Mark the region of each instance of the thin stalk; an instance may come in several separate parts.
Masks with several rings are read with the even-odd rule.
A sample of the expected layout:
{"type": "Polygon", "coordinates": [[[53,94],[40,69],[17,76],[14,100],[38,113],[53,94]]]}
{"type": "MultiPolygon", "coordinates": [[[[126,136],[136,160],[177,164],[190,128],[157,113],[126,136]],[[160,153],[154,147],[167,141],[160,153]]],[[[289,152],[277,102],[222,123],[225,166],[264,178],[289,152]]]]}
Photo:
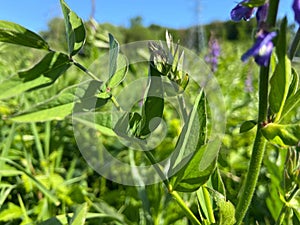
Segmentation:
{"type": "MultiPolygon", "coordinates": [[[[260,71],[259,88],[259,95],[258,118],[258,123],[256,135],[254,142],[253,147],[252,153],[244,187],[238,202],[236,210],[236,225],[240,225],[242,222],[247,212],[252,200],[253,194],[254,194],[262,163],[264,155],[266,144],[266,140],[263,136],[261,132],[262,127],[260,124],[265,121],[267,121],[268,111],[268,101],[269,79],[269,66],[265,67],[261,67],[260,71]]],[[[279,0],[269,0],[270,6],[269,6],[267,22],[269,28],[273,28],[276,23],[276,19],[278,10],[279,0]]]]}
{"type": "Polygon", "coordinates": [[[162,170],[156,162],[155,158],[154,157],[150,151],[144,151],[147,157],[151,163],[154,167],[156,171],[162,180],[169,192],[172,196],[177,202],[178,204],[184,212],[185,214],[190,220],[193,224],[202,225],[193,213],[188,207],[181,197],[176,191],[172,190],[172,187],[169,182],[162,170]]]}
{"type": "Polygon", "coordinates": [[[281,210],[278,218],[275,225],[281,225],[283,222],[286,215],[286,212],[289,207],[288,206],[289,202],[296,196],[299,190],[297,186],[292,192],[287,200],[284,204],[281,210]]]}
{"type": "Polygon", "coordinates": [[[40,160],[43,161],[45,160],[45,156],[43,150],[43,149],[40,138],[38,133],[37,128],[35,123],[31,123],[31,128],[33,133],[36,146],[39,157],[40,160]]]}
{"type": "Polygon", "coordinates": [[[205,184],[202,188],[202,190],[203,194],[206,207],[208,214],[208,218],[211,224],[212,223],[216,223],[213,211],[213,207],[212,207],[210,195],[206,187],[206,186],[205,184]]]}
{"type": "Polygon", "coordinates": [[[170,193],[172,196],[177,202],[181,208],[185,213],[186,215],[190,220],[193,224],[201,225],[200,221],[196,218],[192,211],[188,208],[186,204],[181,197],[176,191],[171,191],[170,193]]]}
{"type": "Polygon", "coordinates": [[[72,60],[73,64],[79,68],[81,70],[91,77],[92,79],[98,81],[98,82],[102,82],[100,79],[95,76],[95,75],[82,65],[74,60],[73,58],[72,60]]]}
{"type": "Polygon", "coordinates": [[[294,57],[299,46],[300,38],[300,27],[299,27],[291,44],[288,52],[288,56],[291,61],[292,61],[294,57]]]}
{"type": "Polygon", "coordinates": [[[169,190],[170,185],[168,180],[162,169],[160,168],[151,152],[146,150],[144,152],[154,168],[158,174],[159,176],[162,180],[167,189],[169,190]]]}

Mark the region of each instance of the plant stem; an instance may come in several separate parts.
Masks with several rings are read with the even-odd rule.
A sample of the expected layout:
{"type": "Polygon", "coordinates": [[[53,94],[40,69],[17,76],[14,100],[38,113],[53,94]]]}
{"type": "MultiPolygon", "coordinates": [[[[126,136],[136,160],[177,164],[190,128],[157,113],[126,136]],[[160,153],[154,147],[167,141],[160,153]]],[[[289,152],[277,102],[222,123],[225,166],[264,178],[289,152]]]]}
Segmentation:
{"type": "Polygon", "coordinates": [[[294,57],[299,46],[300,38],[300,26],[297,31],[293,40],[289,49],[288,56],[291,61],[292,61],[294,57]]]}
{"type": "MultiPolygon", "coordinates": [[[[261,123],[267,120],[268,112],[268,100],[269,78],[269,65],[266,67],[260,67],[259,92],[258,121],[257,131],[256,136],[254,141],[252,153],[244,187],[238,202],[236,210],[236,225],[240,225],[242,222],[251,203],[252,199],[256,186],[262,162],[264,155],[266,144],[266,140],[263,136],[261,132],[261,123]]],[[[270,3],[268,13],[267,24],[270,29],[274,27],[276,23],[277,14],[278,10],[279,0],[270,0],[269,3],[270,3]]]]}
{"type": "Polygon", "coordinates": [[[202,188],[202,190],[204,198],[205,204],[207,209],[209,222],[214,224],[215,223],[216,223],[213,211],[213,208],[211,202],[210,195],[206,187],[206,183],[202,188]]]}
{"type": "Polygon", "coordinates": [[[194,224],[201,225],[201,224],[194,214],[193,213],[188,207],[181,197],[176,191],[172,190],[172,187],[169,182],[162,170],[156,162],[155,158],[154,157],[150,151],[144,150],[146,151],[144,151],[147,157],[154,167],[156,171],[162,180],[169,192],[177,202],[181,208],[184,212],[186,216],[190,219],[190,221],[194,223],[194,224]]]}
{"type": "Polygon", "coordinates": [[[160,168],[151,152],[147,150],[144,150],[144,152],[154,168],[158,174],[159,176],[162,180],[168,190],[169,190],[170,185],[168,180],[166,176],[163,172],[161,168],[160,168]]]}
{"type": "Polygon", "coordinates": [[[82,65],[74,60],[73,58],[72,61],[74,64],[76,66],[81,70],[91,77],[92,79],[98,81],[98,82],[102,82],[100,79],[95,76],[95,75],[82,65]]]}
{"type": "Polygon", "coordinates": [[[241,224],[246,213],[251,203],[252,198],[255,190],[259,174],[265,150],[266,140],[263,136],[261,132],[261,128],[260,123],[266,121],[267,117],[268,103],[268,84],[269,78],[268,80],[269,67],[261,67],[260,73],[259,96],[259,105],[258,122],[256,137],[253,145],[253,149],[248,170],[244,187],[243,191],[237,205],[236,211],[236,215],[237,225],[241,224]]]}
{"type": "Polygon", "coordinates": [[[185,213],[186,215],[190,220],[193,224],[201,225],[200,221],[197,219],[193,213],[187,206],[179,194],[175,191],[171,191],[170,193],[172,196],[177,202],[181,208],[185,213]]]}

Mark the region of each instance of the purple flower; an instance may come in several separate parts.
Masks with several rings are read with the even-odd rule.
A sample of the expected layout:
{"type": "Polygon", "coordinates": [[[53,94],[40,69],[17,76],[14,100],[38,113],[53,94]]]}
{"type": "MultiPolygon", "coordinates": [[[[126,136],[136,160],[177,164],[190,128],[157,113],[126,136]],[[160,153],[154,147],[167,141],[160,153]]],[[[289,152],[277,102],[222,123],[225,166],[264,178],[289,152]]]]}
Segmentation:
{"type": "Polygon", "coordinates": [[[251,8],[243,5],[243,3],[245,3],[249,1],[247,0],[243,0],[243,1],[236,5],[237,6],[233,8],[230,14],[233,21],[241,21],[239,20],[244,19],[246,21],[247,21],[252,17],[254,12],[256,8],[251,8]]]}
{"type": "Polygon", "coordinates": [[[292,7],[294,11],[295,17],[295,19],[299,25],[300,23],[300,0],[294,0],[292,7]]]}
{"type": "Polygon", "coordinates": [[[209,53],[205,56],[205,61],[210,64],[211,70],[214,72],[216,72],[218,64],[218,58],[220,55],[220,46],[217,39],[213,37],[213,34],[210,38],[208,45],[209,49],[209,53]]]}
{"type": "Polygon", "coordinates": [[[271,32],[271,33],[264,31],[263,31],[258,34],[255,44],[241,57],[242,61],[246,61],[249,57],[253,56],[255,59],[255,61],[258,65],[266,67],[269,63],[271,54],[274,46],[272,40],[276,35],[276,32],[271,32]]]}
{"type": "Polygon", "coordinates": [[[267,18],[269,7],[269,3],[267,3],[259,7],[256,13],[256,16],[258,23],[264,22],[268,19],[267,18]]]}

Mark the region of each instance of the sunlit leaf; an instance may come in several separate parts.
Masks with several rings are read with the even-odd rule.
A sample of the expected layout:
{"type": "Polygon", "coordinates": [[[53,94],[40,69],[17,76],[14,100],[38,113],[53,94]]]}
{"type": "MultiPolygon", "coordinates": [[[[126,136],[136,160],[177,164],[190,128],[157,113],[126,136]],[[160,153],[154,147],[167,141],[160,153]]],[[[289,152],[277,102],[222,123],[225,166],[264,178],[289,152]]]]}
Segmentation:
{"type": "Polygon", "coordinates": [[[83,46],[86,38],[86,33],[83,21],[82,20],[76,13],[71,10],[65,2],[64,0],[60,0],[61,6],[63,13],[65,22],[66,30],[67,35],[68,49],[70,56],[72,56],[78,53],[83,46]]]}
{"type": "Polygon", "coordinates": [[[300,124],[291,124],[285,125],[273,123],[269,123],[261,129],[262,132],[266,139],[267,139],[272,142],[281,146],[296,146],[299,144],[300,140],[300,124]]]}
{"type": "Polygon", "coordinates": [[[47,42],[37,34],[19,25],[12,22],[11,22],[0,20],[0,42],[12,43],[13,44],[25,46],[40,49],[50,50],[47,42]]]}
{"type": "Polygon", "coordinates": [[[119,44],[117,40],[115,39],[113,35],[109,33],[109,77],[112,77],[115,73],[117,70],[117,63],[119,52],[119,44]]]}
{"type": "Polygon", "coordinates": [[[270,89],[269,100],[270,106],[272,113],[276,114],[275,120],[278,121],[281,117],[282,112],[284,108],[285,103],[288,96],[290,84],[292,73],[291,63],[285,52],[287,47],[286,38],[286,33],[287,21],[285,17],[281,24],[281,28],[279,33],[276,47],[276,51],[278,58],[278,63],[276,66],[274,73],[271,78],[270,83],[270,89]]]}
{"type": "Polygon", "coordinates": [[[85,223],[87,212],[87,203],[83,203],[85,204],[80,205],[76,210],[71,220],[71,225],[84,225],[85,223]]]}
{"type": "Polygon", "coordinates": [[[62,53],[50,52],[44,58],[31,68],[27,70],[18,73],[18,77],[16,76],[9,79],[0,84],[0,88],[1,92],[0,95],[0,99],[3,99],[19,95],[24,92],[48,86],[54,83],[58,78],[61,75],[71,66],[68,56],[62,53]]]}

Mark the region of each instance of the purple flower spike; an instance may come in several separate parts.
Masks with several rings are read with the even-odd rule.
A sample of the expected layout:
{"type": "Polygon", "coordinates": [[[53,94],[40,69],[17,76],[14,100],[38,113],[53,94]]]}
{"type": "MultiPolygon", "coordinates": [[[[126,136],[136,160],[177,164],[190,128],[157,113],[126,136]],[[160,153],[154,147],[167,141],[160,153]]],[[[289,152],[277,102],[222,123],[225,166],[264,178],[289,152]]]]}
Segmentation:
{"type": "Polygon", "coordinates": [[[233,8],[230,14],[231,15],[231,19],[236,22],[242,20],[240,19],[245,19],[243,20],[247,21],[252,17],[254,12],[256,8],[251,8],[243,5],[243,3],[248,2],[248,0],[245,0],[243,1],[236,5],[237,6],[233,8]]]}
{"type": "Polygon", "coordinates": [[[266,32],[260,32],[255,43],[252,47],[251,49],[250,49],[241,57],[242,61],[246,61],[249,57],[253,56],[255,59],[255,61],[258,65],[267,67],[266,66],[269,64],[271,54],[274,46],[273,47],[272,39],[276,36],[276,32],[270,32],[272,33],[266,32]]]}
{"type": "Polygon", "coordinates": [[[299,24],[300,24],[300,0],[294,0],[292,7],[294,11],[295,17],[296,22],[299,24]]]}
{"type": "Polygon", "coordinates": [[[257,20],[259,23],[264,22],[266,21],[268,13],[269,5],[269,3],[267,3],[263,5],[258,8],[256,15],[257,20]]]}

